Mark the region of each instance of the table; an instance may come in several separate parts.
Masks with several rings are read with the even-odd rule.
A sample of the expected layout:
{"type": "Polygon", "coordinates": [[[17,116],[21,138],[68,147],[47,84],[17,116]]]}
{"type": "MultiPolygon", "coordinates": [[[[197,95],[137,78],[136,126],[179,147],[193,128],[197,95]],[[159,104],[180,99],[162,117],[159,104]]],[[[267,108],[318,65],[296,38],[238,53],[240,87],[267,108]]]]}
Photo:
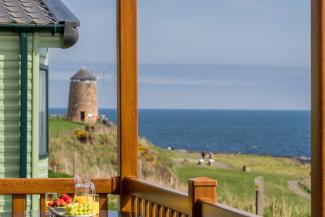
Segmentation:
{"type": "MultiPolygon", "coordinates": [[[[40,212],[38,211],[26,211],[24,214],[25,217],[38,217],[40,216],[40,212]]],[[[108,217],[117,217],[119,216],[119,212],[117,211],[109,211],[108,217]]],[[[12,213],[10,212],[0,212],[0,217],[12,217],[12,213]]],[[[49,216],[51,216],[50,214],[49,216]]]]}

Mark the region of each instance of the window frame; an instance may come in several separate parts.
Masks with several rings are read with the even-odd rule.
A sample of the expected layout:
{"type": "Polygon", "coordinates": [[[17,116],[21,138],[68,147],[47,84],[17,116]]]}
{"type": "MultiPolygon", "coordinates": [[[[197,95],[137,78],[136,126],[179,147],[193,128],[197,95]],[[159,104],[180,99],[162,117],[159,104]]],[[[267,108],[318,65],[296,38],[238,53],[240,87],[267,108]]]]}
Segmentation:
{"type": "MultiPolygon", "coordinates": [[[[49,81],[48,77],[49,69],[48,65],[42,64],[40,64],[39,69],[39,74],[44,72],[45,74],[45,92],[46,90],[45,97],[46,98],[45,101],[46,109],[45,113],[46,121],[46,142],[45,146],[46,150],[45,152],[41,152],[40,147],[41,146],[40,135],[39,138],[39,158],[40,160],[48,158],[49,154],[49,132],[48,113],[48,89],[49,81]]],[[[39,134],[40,132],[40,125],[39,127],[39,134]]],[[[40,114],[40,110],[39,113],[37,114],[40,114]]],[[[40,78],[40,75],[39,76],[40,78]]]]}

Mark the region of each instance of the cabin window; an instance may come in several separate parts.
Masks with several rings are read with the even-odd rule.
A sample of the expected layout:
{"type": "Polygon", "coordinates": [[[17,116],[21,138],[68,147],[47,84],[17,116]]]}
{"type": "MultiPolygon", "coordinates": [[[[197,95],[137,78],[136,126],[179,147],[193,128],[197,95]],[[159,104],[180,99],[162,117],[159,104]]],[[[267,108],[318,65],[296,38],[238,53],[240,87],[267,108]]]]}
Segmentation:
{"type": "Polygon", "coordinates": [[[40,157],[47,157],[48,153],[48,115],[47,111],[48,105],[48,75],[48,66],[41,64],[40,66],[39,87],[39,106],[40,104],[39,111],[39,149],[40,157]]]}

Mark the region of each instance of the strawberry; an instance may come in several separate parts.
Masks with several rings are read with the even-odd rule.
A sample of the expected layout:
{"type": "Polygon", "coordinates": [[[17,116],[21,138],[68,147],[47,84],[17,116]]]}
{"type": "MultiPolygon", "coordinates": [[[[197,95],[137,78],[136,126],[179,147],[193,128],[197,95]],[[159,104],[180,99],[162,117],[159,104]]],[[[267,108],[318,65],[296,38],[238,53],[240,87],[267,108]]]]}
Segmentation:
{"type": "Polygon", "coordinates": [[[66,199],[66,203],[68,204],[72,203],[72,198],[70,197],[66,199]]]}
{"type": "Polygon", "coordinates": [[[69,199],[69,196],[68,195],[64,193],[64,194],[61,195],[61,199],[65,200],[65,202],[68,197],[69,199]]]}
{"type": "Polygon", "coordinates": [[[68,204],[64,201],[61,201],[61,207],[66,207],[67,205],[68,204]]]}
{"type": "Polygon", "coordinates": [[[59,198],[55,200],[54,203],[56,207],[60,207],[61,203],[61,198],[60,200],[59,198]]]}

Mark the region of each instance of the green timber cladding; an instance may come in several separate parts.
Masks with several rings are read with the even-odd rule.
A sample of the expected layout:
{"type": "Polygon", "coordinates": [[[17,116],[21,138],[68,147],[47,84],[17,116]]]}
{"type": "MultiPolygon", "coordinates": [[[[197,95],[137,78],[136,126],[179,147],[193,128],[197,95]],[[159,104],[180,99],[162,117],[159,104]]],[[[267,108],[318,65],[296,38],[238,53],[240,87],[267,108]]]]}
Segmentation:
{"type": "MultiPolygon", "coordinates": [[[[21,102],[21,86],[20,82],[21,74],[20,65],[21,67],[20,56],[20,34],[8,32],[0,33],[0,127],[0,178],[9,178],[20,177],[20,150],[21,102]]],[[[48,65],[48,55],[47,48],[52,47],[62,47],[62,34],[53,35],[50,33],[28,33],[28,52],[27,77],[28,79],[27,86],[27,157],[26,165],[27,173],[26,174],[28,178],[35,177],[47,177],[48,171],[48,161],[47,157],[41,158],[39,154],[39,72],[40,64],[48,65]]],[[[0,211],[10,210],[11,206],[11,198],[2,196],[0,203],[0,211]]]]}
{"type": "MultiPolygon", "coordinates": [[[[20,178],[48,177],[48,160],[47,155],[40,155],[40,101],[40,80],[40,65],[48,65],[48,48],[67,48],[73,46],[78,39],[79,34],[77,28],[81,23],[60,0],[31,0],[27,1],[23,0],[7,0],[5,1],[0,1],[0,178],[20,178]]],[[[11,196],[0,196],[0,212],[11,210],[11,196]]],[[[27,209],[38,209],[38,196],[27,196],[27,209]]]]}

